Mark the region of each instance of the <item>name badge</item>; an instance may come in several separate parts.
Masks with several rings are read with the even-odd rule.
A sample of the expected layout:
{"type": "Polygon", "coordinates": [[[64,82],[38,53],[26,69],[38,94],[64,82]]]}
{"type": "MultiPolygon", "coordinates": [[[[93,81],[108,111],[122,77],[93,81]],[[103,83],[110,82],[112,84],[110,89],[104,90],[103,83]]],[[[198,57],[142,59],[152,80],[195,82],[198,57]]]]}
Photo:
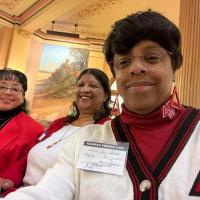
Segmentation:
{"type": "Polygon", "coordinates": [[[127,143],[120,143],[116,145],[111,144],[99,143],[95,142],[85,141],[83,146],[81,150],[80,156],[77,164],[77,168],[83,169],[86,170],[93,171],[110,174],[119,175],[123,175],[125,165],[128,151],[129,144],[127,143]]]}

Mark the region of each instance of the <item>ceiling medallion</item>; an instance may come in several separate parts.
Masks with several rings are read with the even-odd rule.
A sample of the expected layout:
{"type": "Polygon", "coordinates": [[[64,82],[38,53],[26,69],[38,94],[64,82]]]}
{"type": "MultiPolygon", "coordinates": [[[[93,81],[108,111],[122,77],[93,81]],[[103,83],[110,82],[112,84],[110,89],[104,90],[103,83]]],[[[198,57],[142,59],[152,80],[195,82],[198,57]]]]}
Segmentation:
{"type": "Polygon", "coordinates": [[[15,9],[15,7],[19,5],[23,0],[0,0],[0,6],[4,7],[11,10],[15,9]]]}
{"type": "Polygon", "coordinates": [[[116,4],[117,3],[122,1],[120,0],[100,0],[96,2],[82,10],[74,15],[71,16],[73,17],[69,18],[74,21],[79,22],[86,19],[87,18],[91,16],[93,16],[97,14],[99,14],[104,10],[107,8],[109,8],[116,4]]]}

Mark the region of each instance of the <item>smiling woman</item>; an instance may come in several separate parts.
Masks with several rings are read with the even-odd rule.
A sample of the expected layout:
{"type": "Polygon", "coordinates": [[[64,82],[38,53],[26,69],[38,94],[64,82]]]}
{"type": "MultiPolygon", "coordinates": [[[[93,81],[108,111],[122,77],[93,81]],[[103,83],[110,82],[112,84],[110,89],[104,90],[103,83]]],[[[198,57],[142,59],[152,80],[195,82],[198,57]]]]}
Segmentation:
{"type": "MultiPolygon", "coordinates": [[[[36,185],[40,180],[45,173],[47,169],[53,166],[55,162],[57,157],[57,153],[62,149],[66,142],[74,136],[79,135],[78,133],[83,126],[91,124],[102,124],[106,121],[110,119],[109,116],[111,111],[110,104],[111,92],[109,83],[109,79],[105,73],[98,69],[91,68],[87,68],[81,72],[77,79],[76,84],[76,89],[75,94],[76,98],[71,107],[70,114],[65,117],[57,119],[48,127],[39,139],[40,142],[31,149],[28,155],[26,172],[23,181],[24,186],[31,185],[36,185]]],[[[14,191],[13,187],[10,191],[14,191]]]]}
{"type": "MultiPolygon", "coordinates": [[[[19,191],[8,196],[5,200],[67,200],[92,200],[96,199],[107,200],[152,200],[165,199],[188,200],[197,199],[200,195],[200,133],[200,111],[180,104],[174,85],[176,70],[180,68],[182,63],[181,38],[179,29],[168,19],[159,13],[151,11],[145,11],[132,14],[116,22],[106,40],[104,51],[106,59],[115,78],[118,92],[123,99],[122,112],[115,118],[101,126],[95,125],[87,126],[80,130],[65,146],[53,168],[49,169],[37,186],[19,189],[19,191]],[[110,152],[109,146],[118,144],[126,146],[130,145],[126,159],[125,151],[120,152],[123,157],[111,157],[108,161],[106,152],[110,152]],[[100,148],[89,147],[89,143],[101,144],[100,148]],[[93,152],[94,160],[90,159],[87,152],[93,152]],[[117,171],[115,166],[123,166],[117,171]],[[106,144],[107,148],[102,148],[102,144],[106,144]],[[121,163],[114,162],[120,158],[121,163]],[[90,164],[95,167],[91,171],[90,164]],[[103,164],[107,165],[102,171],[103,164]],[[100,164],[100,168],[94,164],[100,164]],[[109,171],[107,169],[109,163],[109,171]]],[[[83,94],[83,100],[90,99],[89,95],[83,94]]]]}
{"type": "Polygon", "coordinates": [[[2,69],[0,72],[0,142],[0,186],[1,192],[5,191],[9,188],[14,187],[19,187],[22,181],[26,164],[27,153],[32,146],[36,143],[37,139],[44,130],[42,126],[26,114],[27,113],[25,97],[25,93],[27,89],[27,80],[26,76],[22,73],[16,70],[8,69],[2,69]]]}

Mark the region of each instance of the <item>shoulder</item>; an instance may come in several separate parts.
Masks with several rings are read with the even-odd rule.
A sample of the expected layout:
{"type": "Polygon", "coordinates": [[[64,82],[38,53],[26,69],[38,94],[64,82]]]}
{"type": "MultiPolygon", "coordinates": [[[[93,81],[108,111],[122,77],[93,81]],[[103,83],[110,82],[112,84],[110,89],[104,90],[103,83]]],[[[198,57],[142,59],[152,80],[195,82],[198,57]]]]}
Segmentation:
{"type": "Polygon", "coordinates": [[[111,118],[110,117],[106,117],[102,119],[95,124],[101,124],[101,125],[105,123],[107,121],[111,120],[111,118]]]}
{"type": "Polygon", "coordinates": [[[50,134],[58,130],[64,126],[65,124],[69,122],[69,119],[65,117],[61,117],[63,118],[59,118],[52,122],[47,129],[47,130],[50,134]]]}
{"type": "Polygon", "coordinates": [[[80,143],[81,143],[85,141],[91,141],[102,142],[106,142],[113,141],[114,136],[112,130],[111,125],[111,121],[108,121],[103,124],[104,125],[94,124],[88,125],[81,128],[76,133],[69,141],[74,147],[80,143]]]}
{"type": "Polygon", "coordinates": [[[37,131],[41,132],[45,129],[44,128],[41,124],[31,117],[24,112],[20,112],[19,114],[14,117],[17,123],[17,125],[22,127],[26,129],[30,129],[30,131],[34,130],[33,131],[39,130],[37,131]]]}

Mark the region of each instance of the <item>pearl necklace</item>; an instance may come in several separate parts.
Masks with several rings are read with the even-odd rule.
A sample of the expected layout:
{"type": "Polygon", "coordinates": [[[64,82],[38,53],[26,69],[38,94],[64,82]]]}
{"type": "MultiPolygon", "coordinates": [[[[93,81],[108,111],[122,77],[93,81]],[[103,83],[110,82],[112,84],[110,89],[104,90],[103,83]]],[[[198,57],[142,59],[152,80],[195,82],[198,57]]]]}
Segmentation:
{"type": "Polygon", "coordinates": [[[46,147],[47,149],[51,148],[57,144],[70,136],[80,129],[82,127],[78,127],[73,131],[69,134],[68,131],[69,133],[70,128],[72,128],[72,125],[69,124],[67,129],[65,131],[60,138],[51,144],[50,144],[47,146],[46,147]]]}

